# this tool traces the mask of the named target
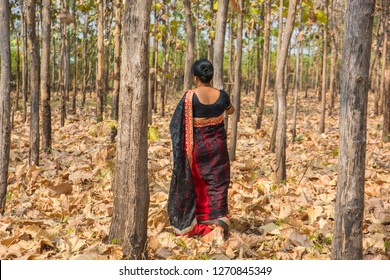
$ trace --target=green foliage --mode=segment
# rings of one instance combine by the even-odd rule
[[[160,138],[160,134],[157,128],[153,126],[149,126],[148,131],[148,139],[151,143],[159,140]]]
[[[316,17],[320,23],[325,24],[326,24],[328,20],[327,16],[325,12],[321,10],[315,10],[315,12],[314,12]]]

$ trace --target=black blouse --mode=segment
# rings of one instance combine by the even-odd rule
[[[212,104],[202,104],[199,100],[196,94],[193,95],[193,117],[200,118],[204,118],[217,117],[221,115],[230,105],[230,100],[228,95],[224,90],[220,90],[220,94],[218,99]]]

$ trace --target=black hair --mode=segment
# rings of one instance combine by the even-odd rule
[[[204,83],[208,83],[212,80],[213,76],[213,66],[211,62],[209,60],[205,59],[200,59],[196,61],[193,66],[193,72],[194,76],[198,77],[200,81]]]

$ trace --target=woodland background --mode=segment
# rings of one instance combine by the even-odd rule
[[[10,1],[0,0],[1,101],[2,147],[0,154],[1,188],[0,259],[110,259],[135,258],[164,259],[318,259],[341,258],[390,259],[390,109],[389,0],[361,1],[358,9],[347,1],[334,0],[312,1],[231,0],[75,1],[70,0]],[[228,241],[174,236],[166,211],[172,165],[169,123],[175,107],[185,90],[194,87],[190,67],[194,60],[203,57],[213,61],[215,68],[214,86],[228,91],[237,113],[225,119],[231,163],[231,185],[229,191],[229,205],[232,228]],[[373,23],[360,22],[372,38],[365,38],[368,50],[365,84],[350,91],[343,89],[342,80],[349,72],[342,69],[346,27],[345,23],[354,10],[372,10]],[[345,189],[356,195],[356,221],[352,220],[353,236],[360,244],[347,243],[353,253],[336,253],[343,248],[336,244],[334,236],[336,215],[349,215],[348,208],[335,212],[336,204],[349,205],[348,197],[336,202],[336,188],[346,177]],[[357,101],[353,110],[361,114],[348,125],[340,117],[341,96]],[[345,150],[342,145],[364,141],[359,150]],[[357,127],[353,138],[342,138],[339,131],[349,131]],[[339,169],[343,160],[351,160],[347,170]],[[9,37],[9,56],[5,49]]]

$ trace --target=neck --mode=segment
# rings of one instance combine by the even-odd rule
[[[211,87],[211,84],[209,83],[203,83],[199,82],[197,85],[197,87]]]

